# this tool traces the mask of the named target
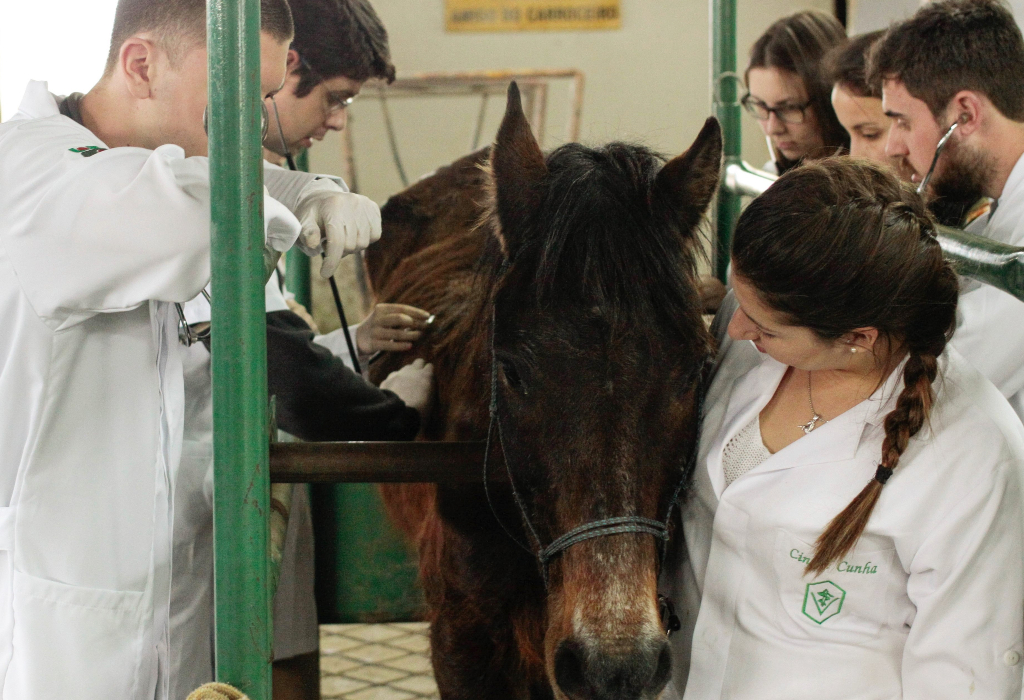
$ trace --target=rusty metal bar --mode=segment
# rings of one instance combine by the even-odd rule
[[[297,443],[274,443],[270,449],[270,480],[277,483],[432,483],[453,484],[481,482],[485,443],[479,442],[301,442]],[[500,459],[493,463],[491,480],[498,481],[508,478]]]

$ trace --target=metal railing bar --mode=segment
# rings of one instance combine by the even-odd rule
[[[274,483],[430,483],[451,484],[482,483],[482,469],[485,447],[483,442],[298,442],[294,443],[274,443],[270,449],[270,477]],[[504,468],[492,469],[491,481],[506,480]]]
[[[937,237],[944,254],[959,274],[993,286],[1024,301],[1024,248],[1015,247],[955,228],[944,226],[937,226]],[[726,164],[722,186],[722,190],[734,195],[755,197],[763,193],[777,179],[773,175],[756,169],[743,162]]]

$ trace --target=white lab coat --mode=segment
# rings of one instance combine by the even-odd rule
[[[192,299],[209,279],[209,191],[207,162],[170,145],[156,149],[118,148],[85,157],[74,148],[104,145],[87,129],[60,114],[44,83],[30,83],[18,114],[0,126],[0,346],[0,696],[5,700],[91,700],[167,698],[168,688],[168,624],[174,487],[182,444],[184,403],[181,352],[172,302]],[[268,239],[277,250],[287,249],[298,234],[298,222],[281,205],[267,197]]]
[[[1019,349],[1024,346],[1024,302],[1007,293],[979,282],[964,278],[958,308],[958,326],[951,344],[999,388],[1019,416],[1024,421],[1024,357]],[[1024,155],[1015,165],[990,216],[980,216],[966,230],[1012,246],[1024,246]]]
[[[729,342],[709,391],[694,484],[681,511],[682,533],[663,576],[662,589],[677,602],[684,629],[672,638],[674,677],[665,698],[692,700],[930,700],[967,697],[1007,700],[1021,697],[1021,661],[1024,608],[1024,429],[998,391],[953,350],[943,354],[930,426],[914,438],[881,495],[862,538],[845,561],[816,577],[802,575],[817,536],[872,478],[879,460],[884,420],[902,386],[899,370],[868,400],[793,443],[726,487],[722,462],[723,446],[767,404],[787,367],[757,352],[749,342]]]

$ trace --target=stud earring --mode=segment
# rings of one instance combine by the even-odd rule
[[[851,347],[850,350],[851,354],[856,354],[858,351],[856,347]]]

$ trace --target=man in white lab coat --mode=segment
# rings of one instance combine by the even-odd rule
[[[870,79],[883,81],[883,108],[895,122],[889,133],[886,155],[903,158],[913,171],[912,180],[919,184],[930,170],[940,138],[952,132],[934,168],[928,193],[965,201],[987,196],[995,200],[990,213],[975,220],[967,230],[1013,246],[1024,246],[1024,82],[1024,39],[1009,9],[995,0],[947,0],[924,5],[913,17],[892,27],[880,41],[871,59]],[[1002,291],[977,282],[965,281],[959,303],[958,326],[951,344],[996,385],[1023,419],[1024,409],[1024,302]]]
[[[268,159],[294,166],[294,156],[331,131],[341,131],[347,125],[347,108],[370,78],[391,83],[395,77],[386,28],[368,0],[289,0],[295,22],[295,38],[288,53],[287,75],[282,89],[266,102],[271,119],[266,142]],[[319,639],[314,600],[312,522],[304,490],[296,489],[274,614],[274,689],[281,697],[319,698]],[[340,401],[338,392],[320,391],[324,398],[330,397],[336,408],[325,412],[315,401],[305,401],[305,415],[317,412],[334,414],[332,429],[318,431],[322,439],[410,439],[394,426],[376,393],[342,366],[336,370],[313,356],[311,344],[299,342],[294,314],[283,311],[268,314],[268,366],[272,387],[277,375],[296,365],[319,366],[325,380],[328,376],[345,395]],[[407,350],[425,328],[429,312],[406,306],[376,310],[352,333],[363,365],[376,348]],[[329,343],[336,334],[320,341],[349,355],[345,343]],[[354,421],[356,407],[366,419]],[[278,394],[279,417],[284,396]],[[377,425],[369,433],[367,419]],[[369,438],[373,433],[387,437]],[[300,548],[288,547],[294,541]]]
[[[184,408],[181,355],[173,303],[191,300],[209,280],[209,179],[203,119],[206,102],[205,4],[200,0],[123,0],[118,8],[107,71],[89,94],[58,102],[42,82],[30,84],[18,114],[0,128],[0,319],[7,331],[0,335],[0,582],[0,696],[6,700],[46,698],[135,699],[167,698],[169,691],[169,600],[174,486],[181,452]],[[340,210],[362,210],[364,225],[323,227],[331,251],[364,245],[375,235],[371,207],[350,198],[306,197],[307,178],[269,181],[278,197],[301,212],[302,224],[278,201],[265,197],[268,243],[279,251],[289,248],[301,229],[309,250],[321,249],[319,224]],[[263,94],[280,87],[292,30],[290,13],[284,0],[262,0]]]

